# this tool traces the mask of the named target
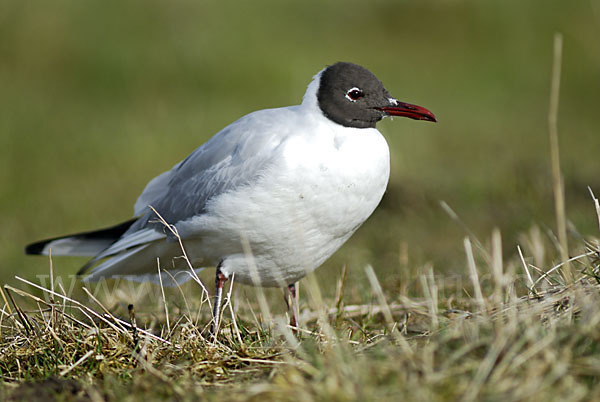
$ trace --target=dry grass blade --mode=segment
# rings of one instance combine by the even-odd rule
[[[306,276],[306,285],[307,293],[310,297],[313,307],[316,312],[318,325],[321,332],[322,333],[318,335],[323,337],[328,347],[332,346],[335,338],[335,332],[329,322],[326,312],[326,304],[323,298],[319,284],[313,271]]]
[[[72,365],[66,369],[60,372],[60,376],[64,376],[70,372],[90,357],[96,351],[92,350],[90,350],[85,354]]]
[[[159,282],[163,301],[164,309],[165,313],[167,330],[167,334],[171,334],[170,320],[169,322],[168,306],[164,290],[162,276],[160,265],[160,260],[161,259],[157,258],[157,266]]]
[[[236,318],[232,303],[232,295],[233,287],[235,280],[235,274],[233,274],[230,282],[230,286],[227,295],[226,307],[228,307],[230,312],[233,326],[234,330],[234,334],[235,334],[240,346],[244,345],[241,334],[238,327]]]
[[[373,269],[369,264],[365,268],[365,272],[373,290],[376,296],[381,307],[381,310],[387,323],[390,333],[392,332],[394,327],[395,327],[395,323],[388,304],[380,284]]]
[[[115,330],[120,333],[129,334],[127,330],[123,327],[131,327],[130,324],[113,316],[112,317],[115,322],[119,324],[119,328],[102,315],[74,299],[68,297],[59,293],[50,291],[50,290],[24,279],[17,276],[14,278],[37,289],[53,295],[65,300],[81,309],[84,314],[92,316],[103,322]],[[170,345],[172,343],[151,333],[140,328],[137,328],[138,331],[146,336]],[[15,288],[9,287],[12,290],[22,292],[24,296],[34,297],[32,295]],[[91,316],[89,321],[94,322]],[[5,284],[5,289],[9,286]]]
[[[475,294],[475,300],[478,306],[481,313],[486,313],[486,306],[485,302],[479,281],[479,277],[470,240],[467,236],[464,239],[464,246],[467,257],[468,266],[471,280]]]
[[[598,199],[595,196],[591,188],[591,187],[588,186],[588,189],[592,198],[594,202],[596,212],[598,220],[599,230],[600,228],[600,203]]]
[[[492,231],[492,274],[494,281],[494,288],[493,293],[494,303],[498,304],[502,302],[503,292],[505,285],[504,266],[502,252],[502,243],[500,231],[497,228]]]
[[[212,341],[203,337],[183,304],[171,299],[165,287],[146,297],[162,297],[163,303],[155,304],[156,312],[144,310],[138,321],[143,322],[143,313],[153,317],[148,328],[163,327],[165,317],[177,317],[170,325],[169,338],[172,343],[138,327],[131,307],[129,323],[109,312],[104,303],[87,291],[93,309],[70,297],[17,277],[25,284],[55,297],[52,304],[33,294],[8,286],[6,300],[12,299],[15,314],[2,311],[1,322],[0,369],[5,383],[14,383],[13,388],[32,386],[29,380],[53,377],[89,388],[89,393],[118,400],[189,399],[242,400],[273,399],[317,400],[388,399],[390,395],[408,395],[415,400],[480,400],[575,399],[600,393],[600,377],[595,340],[600,339],[600,285],[592,271],[596,248],[571,259],[583,267],[581,276],[569,285],[555,279],[545,287],[535,285],[559,270],[558,266],[541,273],[536,281],[525,262],[523,252],[505,263],[499,231],[493,232],[491,260],[480,268],[489,275],[480,279],[469,237],[463,240],[475,297],[468,296],[460,283],[458,293],[448,295],[448,279],[427,265],[410,279],[412,285],[390,302],[371,265],[364,270],[370,285],[365,293],[344,292],[342,280],[334,299],[322,294],[315,276],[310,274],[305,284],[310,301],[302,313],[305,339],[295,337],[281,313],[267,324],[276,330],[264,330],[264,319],[252,319],[257,303],[232,309],[232,291],[235,281],[232,276],[224,307],[230,311],[232,323],[223,325],[219,339]],[[532,288],[515,287],[514,262],[520,259]],[[482,313],[476,316],[465,310],[474,306]],[[85,323],[66,312],[86,317],[91,324]],[[263,301],[268,309],[270,301],[265,292]],[[23,303],[34,305],[33,309],[22,308]],[[342,301],[342,294],[356,303]],[[50,317],[55,310],[61,319]],[[559,252],[553,247],[551,259]]]
[[[83,290],[91,300],[95,302],[104,312],[105,315],[111,318],[112,322],[114,322],[119,326],[118,330],[124,333],[128,332],[127,331],[116,319],[112,313],[90,292],[86,287],[82,287]],[[106,321],[109,325],[113,325],[110,321]]]
[[[528,279],[529,287],[529,292],[532,296],[535,292],[535,284],[529,271],[527,264],[525,260],[520,246],[518,244],[517,248],[521,263]]]
[[[8,313],[12,315],[12,311],[9,304],[3,289],[0,286],[0,295],[1,295],[4,302],[4,306],[8,309]]]
[[[478,251],[479,251],[487,263],[491,262],[492,257],[483,245],[478,239],[473,231],[466,225],[455,211],[444,201],[440,201],[440,205],[444,211],[448,214],[450,218],[460,225],[463,229],[468,235],[474,241]]]
[[[390,389],[418,400],[444,399],[461,400],[495,399],[499,394],[512,400],[528,399],[530,395],[553,396],[584,395],[583,390],[600,392],[595,379],[600,379],[600,371],[589,369],[595,361],[595,348],[589,340],[600,336],[600,285],[584,276],[570,287],[555,286],[551,291],[539,291],[538,298],[516,297],[497,303],[489,299],[489,314],[474,320],[470,314],[460,314],[433,321],[432,316],[438,316],[437,305],[446,303],[445,294],[436,288],[445,278],[434,278],[431,266],[421,280],[426,297],[411,299],[403,295],[402,304],[388,303],[373,268],[365,270],[370,285],[378,304],[349,304],[344,307],[340,323],[326,329],[322,323],[339,315],[334,301],[321,297],[319,311],[304,311],[305,318],[311,315],[319,322],[307,320],[305,325],[324,329],[305,341],[294,337],[282,316],[274,318],[276,331],[251,331],[244,321],[251,312],[241,309],[231,320],[242,322],[239,328],[229,326],[223,329],[222,343],[212,343],[199,336],[186,319],[175,320],[171,329],[178,345],[163,342],[144,334],[137,345],[122,335],[121,328],[136,328],[135,320],[90,328],[75,321],[59,320],[54,328],[47,320],[48,309],[24,313],[39,333],[33,338],[16,321],[3,338],[0,366],[5,380],[23,384],[26,378],[37,378],[52,371],[88,384],[97,393],[100,379],[110,386],[111,376],[119,379],[110,392],[117,392],[118,400],[127,397],[134,400],[204,398],[239,400],[280,397],[292,393],[301,400],[330,399],[335,396],[362,397],[363,392],[382,400]],[[404,315],[407,336],[399,336],[394,317]],[[104,323],[98,316],[106,318],[104,313],[95,315],[73,301],[73,305]],[[358,326],[362,330],[344,342],[348,329]],[[396,342],[387,342],[383,330],[392,331]],[[473,300],[463,296],[461,304],[473,304]],[[28,295],[43,306],[47,305],[39,297]],[[379,313],[385,320],[372,320]],[[508,269],[502,276],[512,275]]]
[[[241,240],[243,250],[247,264],[250,270],[250,275],[254,284],[256,285],[256,292],[257,298],[262,315],[262,322],[270,326],[272,321],[272,317],[270,309],[263,289],[260,285],[258,270],[254,258],[248,239],[243,237]]]
[[[480,393],[486,379],[490,374],[498,357],[506,345],[506,339],[501,338],[497,338],[495,342],[491,346],[487,354],[479,366],[479,367],[472,382],[469,386],[466,394],[461,400],[465,402],[475,401]]]
[[[336,316],[336,320],[340,320],[342,318],[344,298],[344,293],[347,276],[347,266],[343,265],[341,274],[336,283],[336,288],[335,305],[338,312]]]
[[[560,245],[560,253],[562,261],[562,267],[561,272],[565,281],[569,283],[573,281],[573,276],[569,262],[569,257],[565,205],[564,184],[560,166],[560,160],[558,136],[557,121],[560,92],[560,84],[562,57],[562,34],[556,33],[554,37],[554,54],[553,59],[551,89],[548,118],[553,187],[558,237]]]
[[[432,329],[437,330],[439,325],[438,310],[438,290],[435,281],[434,276],[433,269],[430,265],[427,270],[427,275],[420,275],[422,289],[428,304],[429,309],[429,313],[431,317],[432,323]]]
[[[207,296],[210,299],[208,291],[200,279],[197,275],[191,262],[189,259],[183,243],[183,241],[177,230],[175,226],[168,223],[158,212],[153,206],[149,205],[147,206],[155,213],[159,220],[171,233],[178,241],[183,254],[183,257],[187,264],[190,271],[190,275],[195,282],[200,285],[203,291]]]
[[[368,279],[381,307],[384,318],[387,324],[389,333],[393,336],[406,353],[412,353],[412,350],[409,344],[405,340],[403,335],[399,332],[397,324],[394,321],[391,311],[379,282],[371,265],[366,265],[365,270]]]
[[[4,288],[16,312],[17,316],[23,327],[29,335],[33,331],[33,327],[31,325],[28,321],[27,317],[19,307],[12,296],[10,292],[11,290],[17,292],[17,293],[21,291],[5,284]]]
[[[550,275],[560,269],[565,264],[562,262],[551,268],[538,278],[535,280],[534,285],[536,285],[542,280],[546,279]],[[568,263],[580,260],[580,259],[595,255],[597,251],[588,251],[590,252],[583,253],[579,255],[569,258],[568,258],[566,262]]]

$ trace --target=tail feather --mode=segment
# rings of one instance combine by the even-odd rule
[[[137,219],[137,217],[114,226],[98,230],[58,237],[37,242],[30,244],[25,247],[25,253],[32,255],[48,255],[49,250],[52,249],[52,254],[58,256],[94,256],[101,252],[120,238]]]
[[[102,258],[102,254],[88,262],[77,274],[84,275],[92,266],[93,268],[83,281],[94,282],[102,279],[113,278],[123,278],[128,280],[147,281],[159,280],[158,271],[162,260],[162,267],[168,267],[170,274],[160,275],[165,282],[172,282],[167,276],[172,275],[176,276],[175,283],[181,283],[189,279],[190,271],[185,260],[180,257],[182,252],[178,243],[153,240],[135,245],[111,255],[99,264],[95,266]]]

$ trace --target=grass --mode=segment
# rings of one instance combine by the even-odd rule
[[[279,399],[284,400],[599,400],[599,387],[598,202],[589,192],[600,192],[597,160],[600,138],[597,131],[600,5],[597,0],[571,3],[549,0],[494,2],[307,1],[295,4],[261,0],[250,3],[144,1],[89,3],[10,0],[0,3],[0,276],[4,297],[0,314],[0,399],[9,400]],[[252,110],[298,103],[312,74],[336,60],[351,60],[372,69],[396,97],[430,108],[441,121],[435,126],[397,119],[379,124],[391,147],[392,173],[387,193],[374,215],[332,259],[301,283],[301,338],[291,337],[281,292],[234,286],[224,310],[222,328],[216,342],[207,335],[211,316],[210,299],[195,281],[177,290],[108,280],[86,290],[72,275],[83,262],[56,258],[49,276],[47,260],[23,257],[22,245],[40,238],[108,225],[129,217],[130,208],[146,181],[175,164],[219,129]],[[559,106],[555,97],[548,120],[548,98],[559,89],[552,79],[552,35],[564,34]],[[199,279],[210,285],[214,271],[206,270]],[[561,267],[569,255],[571,278]],[[549,145],[547,123],[554,132]],[[135,321],[127,308],[134,305]]]
[[[208,335],[211,311],[208,299],[189,296],[202,291],[196,282],[163,297],[159,286],[146,285],[135,301],[135,311],[122,303],[133,298],[117,293],[105,295],[102,303],[89,292],[84,303],[58,290],[54,291],[20,278],[20,287],[5,286],[1,321],[0,372],[3,378],[2,395],[4,400],[45,400],[50,397],[62,400],[132,400],[162,399],[253,400],[267,397],[282,400],[430,400],[592,400],[600,396],[599,344],[600,338],[600,246],[591,245],[571,261],[577,279],[566,285],[558,269],[536,267],[531,261],[528,246],[524,244],[524,258],[502,259],[499,233],[495,232],[490,248],[472,248],[470,238],[465,238],[467,259],[473,270],[470,284],[437,276],[431,268],[407,280],[410,290],[404,294],[385,294],[372,268],[367,266],[364,274],[371,287],[361,300],[348,300],[343,275],[338,278],[337,298],[323,299],[314,277],[302,282],[301,332],[298,339],[292,333],[284,316],[260,309],[260,303],[228,293],[224,309],[224,321],[217,340]],[[560,254],[546,241],[544,251],[560,261]],[[33,289],[42,289],[44,295],[38,296]]]
[[[324,277],[335,275],[342,264],[359,274],[365,264],[372,264],[382,276],[395,275],[402,248],[414,270],[430,261],[437,272],[465,274],[462,262],[462,231],[438,205],[443,199],[459,214],[478,237],[486,236],[495,226],[503,232],[505,252],[514,251],[519,235],[533,226],[554,227],[553,192],[548,154],[547,116],[552,66],[552,37],[556,31],[564,34],[564,58],[558,121],[568,217],[583,234],[595,230],[587,185],[598,191],[596,152],[600,145],[596,121],[600,96],[597,88],[600,56],[596,43],[598,20],[595,13],[597,1],[568,4],[560,1],[502,2],[390,2],[332,1],[325,4],[313,0],[294,5],[269,0],[225,5],[213,0],[200,3],[127,2],[109,1],[100,6],[63,0],[51,5],[38,0],[26,3],[8,0],[0,5],[0,171],[0,214],[0,277],[9,282],[16,272],[32,277],[46,270],[46,260],[23,258],[23,245],[38,239],[110,225],[129,218],[136,198],[150,179],[171,167],[223,127],[253,110],[299,103],[312,74],[336,60],[354,61],[373,70],[395,97],[427,107],[439,117],[438,125],[399,119],[378,124],[391,147],[391,181],[381,207],[343,250],[321,268]],[[57,260],[55,270],[63,276],[75,272],[84,261]]]

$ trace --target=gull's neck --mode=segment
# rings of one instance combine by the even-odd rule
[[[308,86],[302,100],[301,107],[306,109],[317,110],[322,113],[320,108],[318,104],[317,94],[321,80],[321,76],[324,70],[324,69],[316,74],[313,79]]]

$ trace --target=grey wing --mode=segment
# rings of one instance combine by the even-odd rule
[[[225,128],[196,150],[171,170],[160,175],[151,181],[137,201],[134,209],[137,215],[144,215],[130,228],[129,233],[154,225],[154,215],[147,206],[152,205],[170,225],[203,213],[209,199],[232,189],[255,182],[274,157],[274,151],[281,143],[286,134],[280,130],[274,130],[272,119],[274,110],[266,110],[248,115]]]

